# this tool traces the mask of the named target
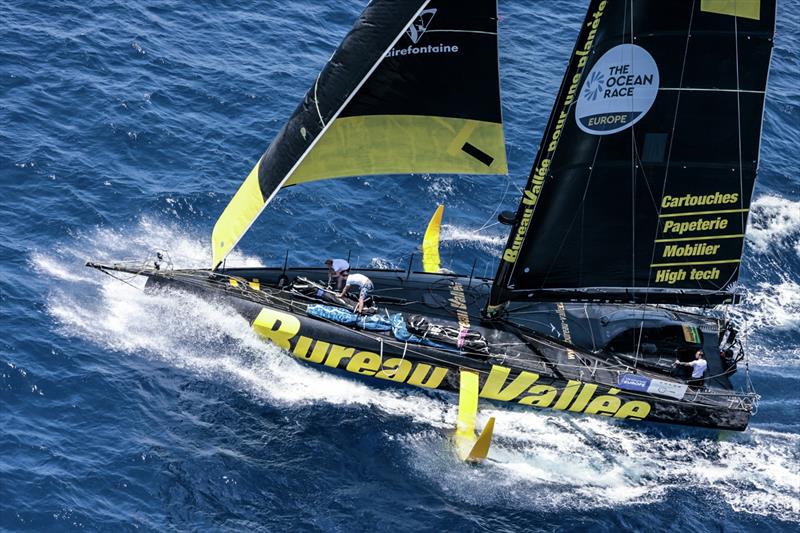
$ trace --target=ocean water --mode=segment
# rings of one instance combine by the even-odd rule
[[[477,468],[458,463],[448,445],[456,414],[454,396],[368,385],[305,366],[258,340],[243,320],[192,297],[144,296],[136,279],[124,284],[82,267],[86,260],[142,259],[164,248],[178,267],[207,266],[210,256],[209,235],[215,219],[364,6],[362,1],[241,1],[133,3],[15,0],[0,2],[0,317],[0,531],[245,530],[249,531],[544,530],[797,531],[800,526],[800,79],[800,0],[782,0],[765,115],[761,165],[741,281],[749,297],[735,312],[746,329],[752,379],[763,399],[748,431],[735,434],[485,407],[480,419],[498,416],[491,461]],[[405,267],[437,202],[446,203],[443,256],[452,269],[487,273],[506,238],[493,221],[495,207],[513,208],[528,171],[585,7],[579,0],[499,0],[501,71],[510,177],[429,176],[340,180],[284,190],[245,239],[228,264],[280,265],[288,249],[290,264],[307,264],[350,252],[357,265]]]

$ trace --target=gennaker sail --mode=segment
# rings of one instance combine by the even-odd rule
[[[592,0],[547,126],[498,268],[490,309],[509,300],[573,300],[694,304],[705,305],[732,301],[731,287],[738,277],[746,224],[758,165],[761,125],[775,22],[776,0],[623,0]]]
[[[401,173],[438,173],[505,174],[507,169],[501,111],[497,51],[497,17],[495,0],[413,0],[378,0],[372,1],[318,76],[306,96],[257,163],[215,225],[212,236],[213,269],[217,268],[280,188],[310,181],[344,176]]]

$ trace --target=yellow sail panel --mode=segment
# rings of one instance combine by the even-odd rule
[[[747,18],[755,20],[760,20],[761,12],[761,0],[701,0],[701,11]]]
[[[365,175],[431,173],[501,174],[508,173],[502,124],[469,119],[413,115],[364,115],[338,118],[328,129],[313,149],[288,179],[285,186],[335,177]]]
[[[427,227],[423,240],[422,250],[423,254],[423,265],[424,271],[434,273],[440,271],[440,256],[439,252],[440,234],[440,230],[444,207],[444,205],[439,205],[433,215]]]
[[[260,165],[260,160],[252,170],[229,203],[216,223],[212,233],[212,270],[217,268],[258,216],[264,207],[266,200],[262,194],[259,184],[258,172]]]

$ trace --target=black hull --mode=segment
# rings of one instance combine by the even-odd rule
[[[317,269],[283,271],[279,269],[229,269],[223,274],[211,275],[209,271],[163,271],[148,269],[134,272],[148,277],[147,290],[182,290],[219,300],[234,308],[250,322],[255,331],[297,359],[329,369],[338,369],[368,378],[431,389],[458,392],[460,369],[472,369],[480,374],[480,398],[486,400],[629,420],[655,422],[731,430],[745,430],[752,413],[755,397],[722,387],[710,387],[704,390],[688,389],[681,399],[621,389],[618,385],[620,375],[637,371],[620,365],[619,361],[546,336],[508,321],[482,319],[479,310],[490,288],[485,281],[447,275],[378,271],[368,273],[375,283],[378,306],[381,311],[419,314],[439,323],[469,322],[469,329],[480,332],[489,344],[488,352],[470,352],[399,341],[389,332],[366,331],[306,315],[308,306],[320,302],[278,287],[297,275],[320,278],[324,273]],[[92,265],[107,271],[118,270],[132,272],[125,267]]]

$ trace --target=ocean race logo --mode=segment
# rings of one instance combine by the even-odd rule
[[[623,44],[610,49],[598,60],[589,73],[578,97],[575,115],[577,123],[581,130],[594,135],[608,135],[624,130],[642,119],[651,107],[657,95],[659,84],[659,74],[657,65],[651,55],[642,47],[632,44]]]
[[[437,8],[431,8],[422,11],[415,21],[411,24],[405,32],[412,44],[405,46],[400,43],[386,54],[387,58],[403,56],[426,54],[451,53],[457,53],[459,49],[458,45],[442,43],[431,45],[416,46],[428,29],[433,19],[437,12]]]

